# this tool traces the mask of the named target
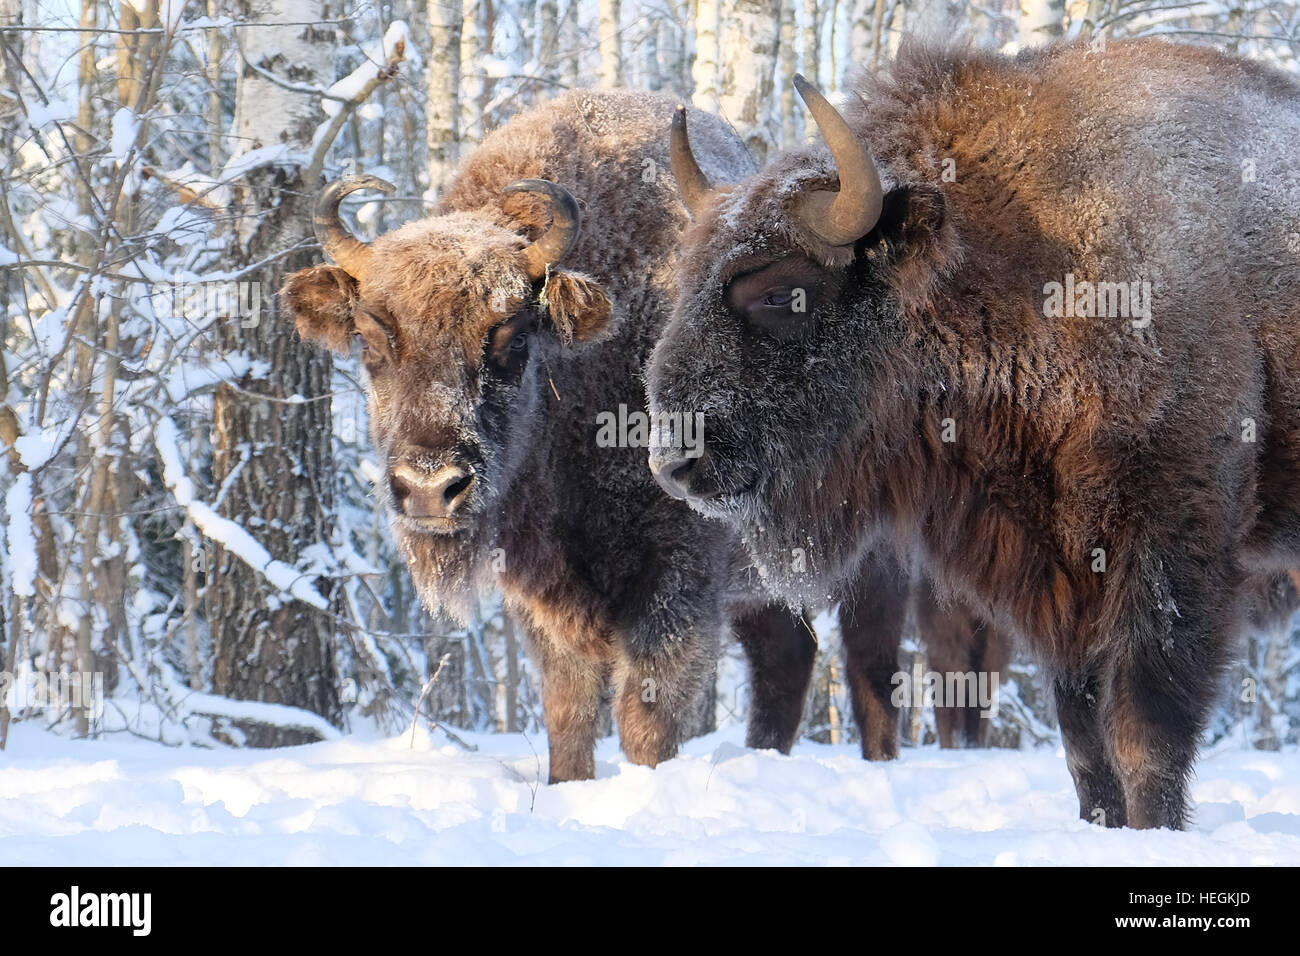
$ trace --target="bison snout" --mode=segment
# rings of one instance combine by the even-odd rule
[[[404,462],[394,466],[389,473],[389,481],[395,510],[406,517],[418,519],[426,518],[447,519],[455,517],[468,498],[474,482],[474,474],[466,468],[456,465],[447,465],[430,474]]]

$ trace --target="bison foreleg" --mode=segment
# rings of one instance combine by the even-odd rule
[[[1122,650],[1122,662],[1112,673],[1112,691],[1107,708],[1110,754],[1124,789],[1129,827],[1182,829],[1186,821],[1186,791],[1199,740],[1216,697],[1224,641],[1210,633],[1193,609],[1184,606],[1168,638],[1135,641]]]
[[[594,751],[599,719],[601,697],[609,678],[609,664],[601,657],[580,653],[533,633],[531,640],[541,659],[543,705],[547,729],[550,767],[548,783],[593,779],[595,775]]]
[[[624,755],[634,763],[653,766],[674,756],[682,740],[684,723],[693,715],[704,674],[711,673],[710,665],[716,654],[717,632],[696,628],[668,627],[652,614],[642,624],[642,633],[629,641],[616,643],[614,714]],[[658,640],[646,639],[652,633],[658,636]]]

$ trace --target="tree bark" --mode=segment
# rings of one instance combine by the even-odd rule
[[[598,0],[600,75],[600,87],[613,88],[623,85],[623,62],[620,25],[621,13],[621,0]]]
[[[1022,48],[1041,46],[1062,35],[1064,12],[1064,0],[1019,0],[1018,33],[1019,43]]]
[[[460,143],[465,144],[477,144],[484,136],[483,121],[485,79],[483,61],[486,43],[486,6],[478,0],[462,0],[463,20],[460,49],[461,74],[460,79],[460,112],[459,121]]]
[[[780,48],[782,87],[780,103],[782,145],[787,148],[793,147],[801,138],[802,114],[796,103],[795,91],[790,79],[798,69],[798,54],[797,43],[798,37],[796,7],[797,0],[780,0]]]
[[[820,35],[821,13],[818,0],[804,0],[804,18],[802,26],[803,36],[803,74],[813,85],[820,85]]]
[[[218,487],[229,484],[218,511],[241,525],[278,560],[297,565],[309,549],[328,546],[332,538],[335,477],[332,455],[331,360],[327,352],[301,343],[280,313],[275,293],[290,272],[319,262],[319,252],[310,245],[311,199],[321,183],[302,181],[302,167],[279,162],[249,171],[231,253],[231,269],[252,264],[301,243],[302,249],[247,274],[260,298],[260,312],[249,318],[223,317],[218,337],[223,350],[252,358],[255,368],[232,384],[221,384],[213,400],[213,481]],[[334,616],[276,591],[263,577],[221,546],[214,548],[208,591],[214,660],[213,690],[229,698],[280,703],[311,710],[339,726],[342,718],[337,683]],[[301,23],[322,19],[319,4],[308,0],[277,0],[256,6],[269,25],[244,32],[244,53],[256,64],[301,86],[323,88],[334,81],[334,51],[343,40],[327,25],[304,27]],[[305,152],[323,115],[316,97],[274,84],[245,66],[238,82],[234,125],[243,150],[282,144]],[[236,721],[250,746],[283,746],[316,739],[309,731]],[[333,582],[318,585],[331,609],[336,605]]]

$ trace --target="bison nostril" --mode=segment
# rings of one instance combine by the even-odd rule
[[[389,478],[390,488],[395,501],[399,503],[406,499],[411,494],[411,487],[406,480],[395,472],[391,472]]]
[[[657,483],[671,496],[678,499],[685,499],[688,494],[687,481],[701,458],[672,456],[652,460],[651,469]]]
[[[473,475],[459,468],[452,467],[439,474],[438,481],[442,485],[441,494],[443,504],[448,515],[459,506],[468,492],[474,480]]]

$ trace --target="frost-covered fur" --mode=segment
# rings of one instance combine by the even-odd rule
[[[844,116],[873,154],[888,194],[879,226],[853,246],[831,249],[805,231],[789,210],[806,186],[835,184],[825,148],[795,149],[722,196],[687,238],[679,307],[650,365],[649,390],[656,410],[703,409],[709,446],[695,486],[722,493],[697,507],[737,522],[770,584],[795,600],[823,600],[881,533],[920,555],[941,584],[1026,638],[1054,669],[1061,724],[1084,818],[1116,825],[1182,827],[1186,782],[1229,646],[1239,632],[1252,580],[1300,559],[1300,256],[1292,237],[1300,223],[1300,88],[1269,68],[1196,48],[1139,40],[1109,43],[1104,53],[1073,43],[1008,57],[905,47],[889,75],[859,81]],[[731,278],[773,267],[781,262],[827,290],[795,334],[780,343],[757,332],[721,298]],[[1045,289],[1069,273],[1078,280],[1152,283],[1152,320],[1047,317]],[[805,549],[810,574],[789,571],[791,548]]]
[[[597,447],[597,414],[645,408],[642,369],[671,309],[676,246],[687,221],[670,169],[665,140],[675,101],[652,93],[573,92],[533,109],[492,134],[461,166],[434,215],[379,237],[373,244],[373,265],[359,284],[336,266],[297,272],[286,285],[285,299],[303,336],[343,350],[358,333],[366,340],[370,419],[376,448],[389,460],[430,475],[451,462],[470,465],[476,478],[461,512],[473,517],[454,533],[436,533],[399,514],[392,521],[399,546],[427,605],[464,615],[474,595],[499,587],[512,614],[525,626],[541,669],[553,780],[591,778],[600,699],[612,681],[623,750],[634,761],[651,765],[672,755],[729,619],[751,656],[756,697],[749,742],[788,750],[797,728],[816,644],[806,621],[782,605],[758,606],[732,569],[739,550],[733,533],[662,494],[645,467],[645,449]],[[503,194],[506,185],[526,177],[552,180],[571,192],[581,208],[582,228],[576,247],[541,284],[529,281],[519,251],[550,222],[544,203],[529,194]],[[754,169],[742,146],[718,119],[696,112],[691,120],[704,169],[715,178],[738,178]],[[527,333],[526,360],[500,368],[490,360],[501,328]]]

